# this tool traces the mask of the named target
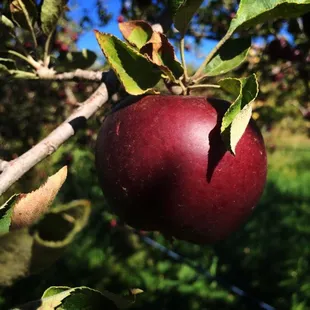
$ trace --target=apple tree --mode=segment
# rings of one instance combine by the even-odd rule
[[[158,231],[169,240],[178,239],[197,244],[209,244],[229,237],[247,218],[258,202],[264,188],[267,170],[266,153],[262,135],[251,117],[259,91],[258,78],[264,80],[267,68],[272,69],[272,77],[276,82],[284,80],[284,71],[297,72],[306,90],[304,96],[309,96],[308,74],[309,56],[307,13],[310,9],[310,0],[246,1],[237,2],[192,0],[148,1],[123,1],[122,11],[118,19],[124,41],[111,34],[94,30],[94,34],[106,60],[105,69],[93,70],[98,55],[87,49],[80,51],[75,47],[79,31],[85,28],[106,25],[111,17],[100,1],[96,1],[101,24],[95,26],[85,14],[78,23],[67,18],[68,4],[66,0],[8,0],[0,4],[1,53],[0,62],[1,91],[5,101],[13,97],[15,101],[33,101],[33,106],[6,103],[3,119],[8,108],[14,116],[4,134],[16,142],[14,147],[19,153],[7,159],[6,146],[2,147],[0,165],[0,193],[3,203],[0,209],[0,286],[12,286],[20,279],[39,272],[54,264],[71,242],[86,225],[91,215],[92,192],[86,200],[82,193],[71,201],[61,201],[57,194],[70,181],[70,154],[66,155],[64,164],[43,183],[47,173],[35,177],[44,184],[37,189],[25,186],[20,194],[18,182],[51,157],[57,157],[57,150],[75,136],[79,137],[80,129],[92,137],[96,129],[95,160],[90,164],[97,175],[110,209],[127,225],[126,229]],[[18,307],[18,309],[38,308],[43,309],[124,309],[132,305],[141,290],[133,287],[125,297],[103,290],[97,290],[87,287],[51,286],[43,294],[41,299]],[[294,48],[278,34],[263,50],[252,45],[251,37],[258,31],[263,38],[270,34],[263,25],[274,23],[270,28],[274,29],[285,19],[290,19],[289,27],[304,39]],[[191,48],[185,41],[194,36],[196,45],[205,38],[213,38],[219,41],[196,70],[190,70],[186,64],[185,51]],[[19,125],[18,114],[44,125],[43,129],[33,126],[32,131]],[[266,54],[271,62],[266,66],[262,55],[259,61],[250,61],[257,53]],[[296,103],[306,119],[309,113],[308,106]],[[175,48],[180,50],[180,59],[176,57]],[[98,123],[88,128],[93,118]],[[87,192],[87,183],[79,190]],[[220,16],[213,25],[213,16]],[[214,93],[223,98],[215,100]]]

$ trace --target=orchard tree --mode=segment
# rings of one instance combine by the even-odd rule
[[[79,199],[54,207],[50,207],[67,177],[68,169],[66,165],[53,175],[36,191],[9,196],[17,181],[43,160],[51,155],[80,129],[87,130],[87,121],[99,110],[103,110],[102,125],[97,137],[94,166],[106,200],[115,214],[132,229],[161,232],[169,240],[178,239],[197,244],[210,244],[229,237],[248,217],[258,202],[265,185],[267,168],[265,147],[261,133],[251,116],[259,90],[257,76],[254,72],[245,77],[244,72],[256,71],[262,80],[272,71],[272,78],[276,83],[285,79],[285,70],[289,70],[292,76],[296,71],[305,88],[304,99],[309,100],[308,70],[309,60],[309,26],[306,12],[310,11],[310,0],[246,1],[211,1],[206,4],[201,0],[139,1],[124,1],[118,21],[124,41],[110,34],[93,30],[109,67],[106,71],[88,69],[95,64],[97,55],[89,50],[78,51],[75,44],[80,28],[96,26],[85,14],[78,23],[69,20],[66,14],[68,9],[66,0],[11,0],[1,3],[1,47],[0,70],[2,94],[10,99],[16,91],[30,101],[38,92],[40,103],[45,107],[11,111],[31,116],[32,111],[45,124],[46,137],[38,142],[39,131],[30,134],[18,125],[18,120],[5,134],[13,139],[24,139],[29,149],[23,153],[0,161],[0,192],[4,202],[0,209],[0,230],[1,286],[12,286],[16,280],[51,266],[86,224],[90,214],[90,200]],[[40,300],[18,308],[63,309],[122,309],[131,305],[141,290],[133,288],[126,297],[81,286],[76,288],[63,286],[47,288]],[[219,40],[215,47],[206,57],[197,70],[192,73],[186,65],[185,51],[193,48],[185,41],[192,36],[198,46],[205,37]],[[252,46],[251,35],[267,39],[270,34],[262,24],[275,23],[270,28],[280,30],[286,19],[292,19],[289,23],[290,31],[301,38],[295,47],[276,33],[265,48]],[[111,17],[101,2],[96,1],[101,25],[106,25]],[[296,104],[306,119],[309,115],[309,106],[301,101]],[[81,90],[91,94],[81,103],[79,98]],[[215,90],[230,101],[214,98],[212,94]],[[264,55],[277,64],[265,66]],[[50,119],[59,121],[58,127],[51,129]],[[174,45],[180,49],[180,60],[176,58]],[[44,83],[49,83],[49,90],[39,88]],[[198,96],[202,92],[208,91],[207,96]],[[69,113],[65,120],[58,117]],[[70,164],[69,154],[65,163]],[[5,148],[1,152],[6,157]],[[77,83],[68,85],[64,82]]]

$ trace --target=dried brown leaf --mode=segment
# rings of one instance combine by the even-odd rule
[[[22,194],[20,200],[16,203],[14,207],[12,216],[11,229],[17,229],[29,226],[38,220],[43,214],[47,212],[49,207],[54,200],[61,187],[66,179],[67,175],[67,167],[65,166],[56,173],[47,179],[46,183],[36,190],[30,193],[26,194]]]

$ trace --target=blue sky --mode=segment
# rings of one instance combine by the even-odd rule
[[[112,19],[107,26],[103,27],[99,27],[98,30],[103,32],[110,33],[118,37],[118,38],[122,38],[121,34],[118,27],[117,18],[119,16],[121,7],[121,0],[104,0],[104,4],[109,12],[113,15]],[[94,9],[96,6],[96,0],[69,0],[69,7],[71,11],[69,14],[74,18],[78,18],[82,16],[84,9],[88,9],[90,14],[90,18],[96,21],[98,17],[97,18],[97,13]],[[190,52],[186,52],[185,55],[187,63],[193,65],[197,67],[216,44],[216,41],[212,40],[203,40],[202,45],[197,49]],[[87,48],[94,51],[100,55],[101,51],[97,42],[94,35],[93,31],[89,31],[83,33],[78,41],[78,49]],[[291,43],[293,43],[293,37],[287,33],[287,25],[281,29],[280,34],[285,36],[289,41]],[[264,42],[260,38],[256,38],[252,41],[261,45]],[[187,43],[192,43],[191,38],[187,38]],[[176,54],[180,60],[179,54],[177,49]],[[193,48],[196,44],[191,44]],[[270,36],[270,40],[272,39]]]
[[[121,0],[105,0],[104,3],[109,13],[113,15],[112,19],[107,26],[98,28],[99,31],[110,33],[118,37],[118,38],[122,38],[121,34],[118,27],[117,18],[119,14],[121,6]],[[97,20],[97,14],[94,9],[96,1],[94,0],[69,0],[69,7],[71,10],[70,15],[74,18],[79,18],[83,13],[83,9],[88,9],[90,13],[90,17],[94,20]],[[205,40],[199,50],[190,52],[186,52],[185,56],[188,63],[197,66],[202,62],[204,58],[211,50],[215,45],[216,41],[209,40]],[[99,46],[92,31],[83,33],[78,41],[78,49],[87,48],[96,52],[97,53],[101,53]],[[190,43],[192,42],[189,38],[186,42]],[[176,50],[177,57],[179,58],[179,54]]]

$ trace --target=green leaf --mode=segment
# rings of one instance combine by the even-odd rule
[[[85,309],[98,310],[104,309],[111,310],[118,310],[118,309],[114,302],[108,298],[104,296],[101,292],[84,286],[74,288],[64,287],[62,286],[58,287],[54,286],[46,290],[40,300],[33,301],[15,308],[17,310],[36,309],[57,310],[87,310]]]
[[[207,65],[205,69],[205,74],[209,76],[215,76],[226,73],[230,71],[240,65],[246,58],[251,45],[251,38],[247,38],[229,39],[219,50],[212,59]]]
[[[1,15],[0,18],[0,24],[4,25],[9,28],[12,29],[14,29],[14,25],[12,21],[4,15]]]
[[[129,94],[136,95],[142,94],[152,89],[159,81],[161,77],[161,72],[147,57],[139,53],[133,48],[112,35],[95,31],[96,37],[99,44],[108,62]]]
[[[16,195],[11,196],[9,200],[5,202],[1,207],[0,205],[0,236],[9,232],[11,223],[11,219],[13,210],[13,206],[19,196],[19,194],[14,194]]]
[[[237,13],[234,19],[232,20],[228,31],[232,32],[240,28],[248,28],[267,21],[282,18],[292,18],[300,16],[310,10],[310,0],[266,0],[262,1],[246,0],[241,0]]]
[[[146,55],[154,64],[158,65],[161,71],[169,77],[172,82],[179,78],[183,74],[184,70],[181,64],[176,58],[173,46],[170,43],[165,35],[157,32],[154,32],[151,38],[140,50],[141,53]]]
[[[136,295],[142,293],[143,291],[139,289],[130,289],[130,297],[125,297],[106,291],[101,292],[84,286],[73,288],[65,286],[53,286],[46,289],[40,300],[31,302],[14,309],[32,309],[31,306],[42,309],[64,309],[62,310],[71,309],[81,310],[90,309],[128,309],[134,304]]]
[[[119,27],[122,34],[126,41],[127,41],[132,45],[138,48],[139,49],[144,45],[151,39],[153,32],[151,25],[144,21],[140,20],[134,20],[136,21],[131,21],[127,22],[119,23]]]
[[[203,2],[203,0],[186,0],[188,1],[183,1],[183,2],[178,8],[176,11],[174,18],[174,24],[176,29],[180,31],[182,38],[185,35],[191,20],[194,15]],[[176,7],[179,3],[179,0],[176,4]]]
[[[235,154],[236,148],[238,142],[242,136],[250,120],[252,111],[251,103],[254,101],[258,94],[258,83],[255,74],[253,74],[246,78],[242,78],[238,79],[234,78],[229,78],[223,79],[219,81],[219,85],[225,90],[237,98],[235,100],[232,104],[228,109],[223,117],[221,126],[221,130],[222,138],[228,150]]]
[[[79,68],[80,69],[84,69],[88,68],[94,64],[97,58],[97,54],[92,51],[87,49],[83,49],[82,51],[74,52],[60,52],[60,53],[57,59],[57,65],[54,67],[59,71],[66,71]]]
[[[174,16],[180,7],[185,1],[186,3],[186,0],[169,0],[168,5],[169,8],[172,15],[173,16]]]
[[[90,309],[94,310],[98,309],[99,310],[103,309],[116,310],[118,309],[114,303],[103,295],[102,293],[96,290],[86,287],[77,287],[53,296],[52,299],[61,301],[61,309],[66,310],[72,309],[79,310]],[[43,301],[44,306],[47,301]]]
[[[58,21],[62,14],[65,8],[68,1],[69,0],[44,0],[41,6],[41,12],[40,17],[41,23],[41,27],[44,33],[47,35],[54,31]]]
[[[30,228],[15,230],[0,236],[0,286],[10,286],[16,280],[37,272],[51,265],[54,261],[58,259],[67,246],[71,243],[76,234],[84,227],[87,222],[90,212],[90,205],[88,201],[83,200],[79,200],[54,208],[48,213],[35,225]]]
[[[71,289],[70,287],[66,286],[52,286],[45,290],[41,298],[43,299],[49,297],[53,296],[57,294],[59,294],[63,292]]]
[[[37,19],[38,15],[36,4],[34,0],[13,0],[10,4],[10,9],[12,16],[12,18],[17,25],[25,29],[33,30],[33,26],[35,23]]]

